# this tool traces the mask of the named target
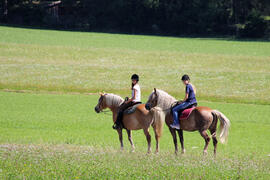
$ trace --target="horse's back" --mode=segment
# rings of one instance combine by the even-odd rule
[[[204,106],[199,106],[195,108],[196,110],[201,111],[212,111],[212,109],[208,107]]]
[[[191,113],[187,119],[184,119],[180,120],[180,127],[184,130],[189,131],[193,131],[203,129],[209,129],[207,128],[211,125],[213,118],[212,113],[211,115],[212,110],[211,108],[203,106],[199,106],[195,108],[194,108]]]
[[[205,106],[200,106],[196,107],[193,111],[196,111],[194,112],[202,118],[208,118],[210,115],[212,118],[212,113],[213,109],[210,108]]]
[[[141,105],[137,106],[136,110],[145,114],[146,112],[148,114],[149,111],[147,109],[146,111],[145,104],[139,104]]]

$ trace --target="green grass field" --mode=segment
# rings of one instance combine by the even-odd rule
[[[216,160],[213,159],[213,148],[211,142],[208,156],[202,157],[204,142],[198,132],[184,132],[187,153],[183,156],[175,157],[172,139],[167,127],[165,127],[161,143],[161,153],[157,155],[146,155],[146,141],[142,131],[133,131],[133,137],[137,152],[132,153],[125,134],[124,139],[125,150],[121,153],[117,133],[111,128],[112,124],[111,116],[95,113],[94,108],[98,99],[98,95],[56,95],[1,92],[0,96],[1,100],[0,109],[0,129],[1,133],[0,140],[1,167],[0,178],[32,178],[36,177],[47,178],[85,178],[90,177],[99,179],[116,178],[143,178],[147,179],[156,178],[174,178],[181,177],[190,179],[197,178],[208,179],[233,178],[248,179],[258,178],[265,179],[269,178],[270,166],[269,155],[270,150],[269,141],[270,135],[269,106],[265,105],[236,104],[224,103],[200,102],[200,104],[221,110],[231,120],[232,126],[230,130],[228,145],[218,145],[218,155]],[[151,130],[153,149],[155,144],[153,131]]]
[[[0,89],[71,92],[91,92],[108,91],[123,94],[129,93],[130,79],[131,74],[136,73],[140,74],[142,90],[148,94],[152,91],[154,87],[164,90],[179,98],[183,96],[184,88],[180,81],[180,75],[186,73],[190,75],[192,82],[197,86],[199,99],[216,101],[270,104],[270,42],[259,42],[233,41],[225,39],[174,38],[149,36],[139,36],[93,33],[50,31],[0,27],[0,85]]]
[[[0,26],[0,179],[178,179],[270,179],[270,110],[270,42],[235,41],[228,39],[181,38],[74,32],[26,29]],[[144,102],[154,87],[164,90],[178,98],[182,98],[185,87],[181,84],[179,76],[185,73],[189,74],[198,91],[199,105],[206,106],[220,110],[231,120],[231,127],[227,145],[218,144],[217,159],[213,158],[213,149],[211,140],[207,156],[202,156],[204,141],[198,132],[184,132],[186,154],[175,156],[172,138],[166,126],[162,136],[160,145],[161,152],[157,154],[146,155],[147,146],[145,137],[142,131],[133,131],[133,138],[136,148],[134,153],[130,152],[130,145],[124,133],[124,152],[120,151],[120,147],[117,133],[111,128],[112,122],[111,115],[97,114],[93,110],[98,100],[96,92],[103,91],[116,93],[125,96],[130,94],[130,77],[131,73],[138,73],[141,78],[140,82]],[[155,143],[153,131],[151,130],[153,150]],[[90,96],[86,93],[95,93]]]

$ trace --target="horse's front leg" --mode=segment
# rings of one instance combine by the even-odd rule
[[[181,145],[182,154],[186,153],[185,152],[184,144],[183,131],[182,129],[178,130],[177,129],[179,137]]]
[[[133,143],[131,130],[128,130],[127,128],[128,139],[131,145],[131,151],[134,152],[135,151],[135,147]]]
[[[121,128],[117,129],[117,130],[119,137],[119,139],[121,147],[120,147],[122,151],[123,149],[123,141],[122,132],[122,128]]]
[[[177,143],[176,130],[171,128],[170,126],[169,129],[173,138],[173,140],[175,148],[175,153],[177,156],[178,152],[178,147]]]

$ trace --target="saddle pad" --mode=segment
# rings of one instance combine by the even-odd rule
[[[125,110],[124,109],[124,114],[130,114],[134,113],[137,107],[138,106],[142,104],[136,104],[130,107]]]
[[[192,111],[195,107],[191,107],[193,108],[189,108],[184,110],[179,118],[180,120],[183,119],[187,119]]]

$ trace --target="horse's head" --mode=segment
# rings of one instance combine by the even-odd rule
[[[95,111],[98,113],[100,113],[103,109],[107,108],[106,99],[106,94],[100,93],[100,97],[98,101],[98,103],[95,107]]]
[[[147,102],[146,103],[145,107],[148,111],[149,110],[154,107],[157,106],[158,102],[158,95],[155,87],[154,90],[150,95]]]
[[[147,102],[145,106],[146,109],[149,110],[154,107],[159,107],[164,110],[169,109],[171,108],[172,104],[176,102],[176,99],[164,91],[159,89],[154,88],[154,90],[149,97]]]

